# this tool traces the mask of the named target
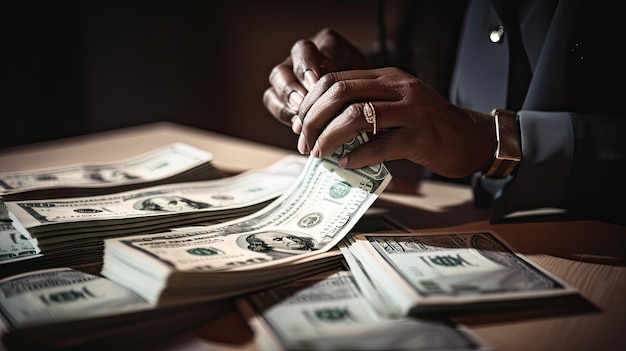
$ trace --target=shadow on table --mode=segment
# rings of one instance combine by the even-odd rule
[[[600,313],[603,311],[581,295],[570,295],[532,300],[507,302],[506,306],[497,309],[489,308],[481,309],[480,305],[473,306],[464,311],[446,314],[430,315],[421,315],[422,318],[449,319],[457,323],[475,326],[483,325],[516,322],[543,319],[552,319],[559,316],[570,316],[584,314],[593,314]]]

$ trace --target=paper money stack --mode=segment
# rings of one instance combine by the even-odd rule
[[[180,333],[206,322],[207,318],[215,318],[232,308],[227,301],[179,306],[175,308],[155,308],[131,291],[103,277],[70,268],[55,268],[51,269],[32,271],[0,280],[0,307],[4,318],[0,319],[0,329],[9,329],[2,333],[3,350],[115,350],[156,349]],[[2,327],[3,320],[6,324]]]
[[[0,264],[22,260],[41,256],[41,249],[36,241],[3,202],[25,200],[75,197],[111,193],[170,182],[215,179],[223,176],[212,164],[213,155],[183,143],[174,143],[126,160],[101,164],[82,164],[43,169],[36,169],[27,171],[0,173]]]
[[[298,278],[337,265],[342,257],[338,251],[331,251],[350,231],[389,183],[391,176],[384,164],[358,169],[345,169],[338,166],[338,159],[366,141],[363,135],[323,159],[309,157],[300,177],[285,193],[261,210],[247,216],[220,224],[195,228],[180,229],[172,232],[109,239],[105,240],[105,253],[102,274],[121,285],[133,290],[149,302],[160,305],[167,305],[234,296]]]
[[[414,315],[423,315],[440,312],[465,312],[478,309],[482,310],[503,307],[510,308],[531,301],[553,297],[577,294],[577,290],[512,249],[507,243],[494,232],[424,233],[356,234],[348,237],[339,247],[364,294],[377,310],[390,317]]]
[[[354,279],[350,271],[337,270],[326,272],[298,280],[237,299],[237,305],[243,316],[254,332],[255,346],[260,350],[444,350],[481,350],[490,349],[484,342],[465,327],[439,321],[404,317],[390,318],[380,314],[368,301]]]
[[[192,175],[207,180],[146,186],[132,190],[90,196],[4,201],[1,205],[6,209],[7,225],[0,229],[3,256],[1,262],[8,263],[3,268],[3,276],[38,268],[57,266],[66,266],[102,262],[103,240],[107,238],[135,234],[161,232],[180,226],[203,223],[215,223],[247,215],[256,211],[283,193],[299,177],[306,159],[299,156],[288,156],[265,169],[253,170],[229,177],[214,178],[218,175],[208,164],[212,159],[211,155],[182,144],[176,144],[135,161],[123,163],[130,168],[108,166],[129,174],[135,174],[148,184],[173,180],[187,179]],[[35,194],[46,194],[49,189],[30,183],[32,191],[26,191],[26,187],[21,188],[29,197]],[[130,186],[127,179],[122,179],[105,188],[110,191]],[[25,176],[26,180],[19,183],[14,176],[5,175],[4,179],[12,179],[14,184],[27,184],[29,179],[38,178],[33,175]],[[94,188],[99,192],[103,189],[88,183],[83,189],[90,194]],[[60,172],[66,180],[86,177]],[[139,187],[135,178],[131,186]],[[14,192],[12,199],[22,193]],[[73,167],[84,171],[85,167]],[[156,176],[158,172],[159,180],[154,180]]]
[[[121,192],[161,184],[214,179],[223,177],[222,173],[214,167],[212,154],[183,143],[172,143],[149,152],[129,159],[116,162],[96,164],[81,164],[45,169],[38,169],[19,172],[0,173],[0,195],[4,201],[10,201],[91,196]]]

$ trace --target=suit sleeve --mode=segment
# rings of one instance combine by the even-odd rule
[[[626,196],[626,119],[619,115],[559,112],[525,111],[518,111],[521,133],[522,161],[515,175],[509,179],[500,182],[487,180],[475,181],[473,185],[488,189],[492,196],[490,217],[492,221],[497,221],[514,212],[542,208],[556,208],[566,210],[568,215],[579,217],[588,217],[626,225],[624,200]]]

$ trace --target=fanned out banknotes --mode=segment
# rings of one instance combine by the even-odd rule
[[[339,246],[359,286],[372,305],[382,314],[392,317],[429,314],[435,312],[464,312],[476,309],[507,308],[547,298],[578,294],[577,290],[516,251],[493,231],[478,232],[438,233],[421,233],[357,234],[347,237]]]
[[[290,155],[263,169],[250,170],[233,176],[201,181],[159,185],[122,192],[103,195],[41,200],[8,201],[4,202],[14,224],[23,226],[29,234],[25,240],[34,239],[43,256],[36,258],[35,268],[45,268],[47,263],[59,266],[66,266],[102,262],[103,239],[133,234],[163,232],[175,227],[201,223],[217,223],[253,213],[281,195],[299,178],[307,158],[297,155]],[[21,270],[28,269],[29,262],[22,261],[8,267],[4,275],[17,273],[13,268]]]
[[[5,330],[1,333],[3,349],[12,350],[83,350],[91,349],[102,350],[112,349],[119,350],[148,349],[170,339],[180,333],[203,324],[208,320],[228,311],[234,307],[226,301],[187,305],[173,308],[155,308],[130,290],[100,276],[90,274],[70,268],[58,268],[33,271],[0,280],[0,301],[1,321],[5,326]]]
[[[98,164],[80,164],[44,169],[38,169],[19,172],[0,173],[0,195],[4,201],[12,201],[32,199],[45,199],[67,197],[91,196],[118,192],[166,183],[174,183],[221,178],[222,174],[212,163],[213,155],[190,145],[179,142],[164,146],[147,153],[122,161]]]
[[[237,299],[237,306],[244,318],[254,331],[255,337],[254,341],[257,350],[404,350],[487,350],[491,348],[465,327],[439,321],[407,317],[389,318],[381,314],[371,305],[357,285],[350,271],[336,270],[326,272],[298,280]]]
[[[330,155],[321,159],[310,157],[299,177],[285,193],[264,208],[250,215],[224,223],[202,227],[180,228],[170,232],[106,239],[102,274],[121,285],[131,289],[151,303],[161,305],[184,303],[230,297],[282,283],[336,266],[343,257],[338,250],[331,250],[354,226],[389,183],[392,176],[383,164],[357,169],[345,169],[338,166],[338,159],[367,141],[366,135],[362,134]]]

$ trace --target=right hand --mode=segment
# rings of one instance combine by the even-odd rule
[[[320,77],[327,73],[343,70],[362,69],[367,65],[364,55],[352,44],[345,38],[331,29],[323,29],[309,39],[303,39],[296,42],[291,49],[291,54],[282,62],[273,68],[269,77],[270,87],[266,89],[263,98],[264,104],[270,113],[280,122],[291,127],[294,133],[301,134],[302,124],[298,114],[301,102]]]
[[[365,118],[365,102],[370,102],[375,110],[377,134],[370,134],[369,141],[339,159],[339,166],[346,168],[360,168],[394,160],[406,159],[445,177],[456,178],[464,177],[486,168],[492,163],[496,142],[493,116],[452,104],[434,89],[412,75],[394,66],[376,69],[354,70],[332,72],[323,76],[308,93],[301,105],[299,115],[302,124],[298,147],[299,152],[319,158],[325,157],[363,132],[373,132],[373,126]]]

